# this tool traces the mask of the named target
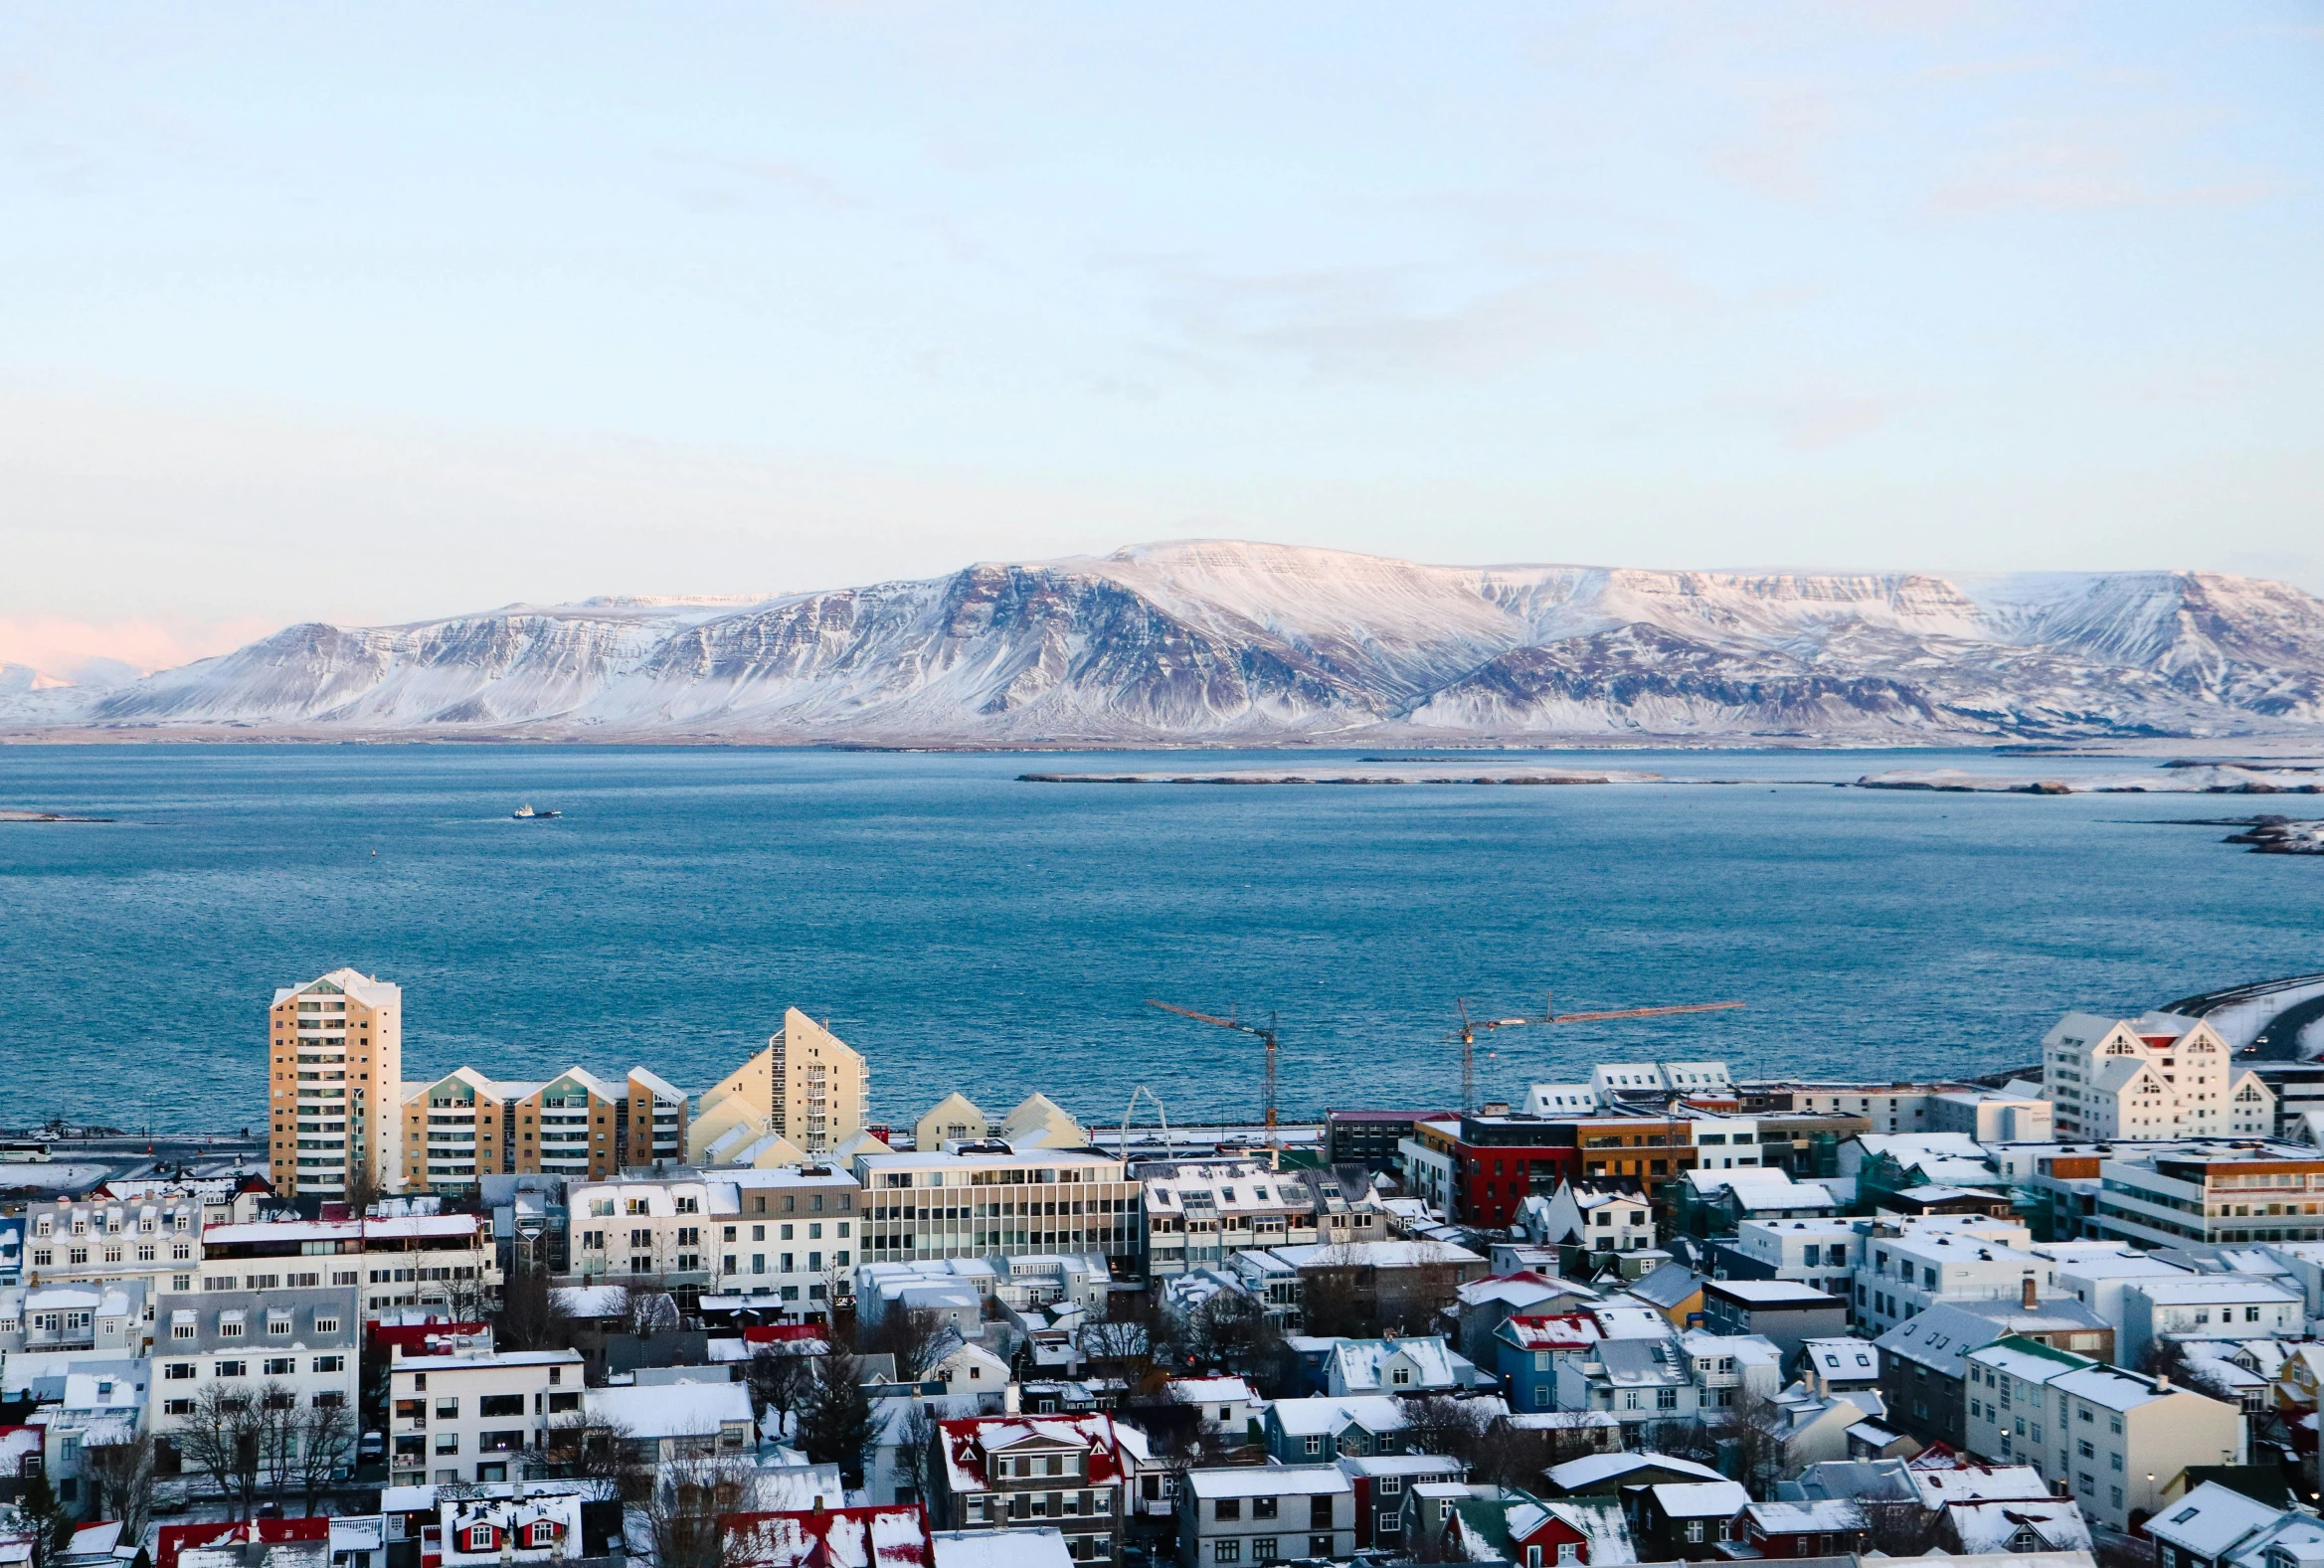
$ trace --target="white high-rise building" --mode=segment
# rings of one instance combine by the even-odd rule
[[[2044,1095],[2056,1108],[2055,1127],[2057,1137],[2122,1140],[2272,1135],[2275,1110],[2273,1094],[2254,1072],[2235,1069],[2231,1047],[2205,1020],[2153,1012],[2129,1020],[2079,1012],[2066,1014],[2044,1039]]]

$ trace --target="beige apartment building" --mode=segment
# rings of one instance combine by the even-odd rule
[[[794,1006],[787,1010],[782,1031],[769,1039],[768,1047],[702,1095],[685,1139],[689,1165],[753,1164],[769,1139],[781,1139],[801,1154],[828,1153],[862,1132],[868,1122],[868,1072],[863,1057]]]
[[[620,1085],[576,1066],[546,1082],[500,1082],[463,1066],[436,1081],[401,1085],[403,1184],[406,1190],[446,1193],[474,1189],[486,1174],[548,1173],[573,1178],[603,1179],[628,1168],[680,1161],[687,1125],[686,1097],[654,1073],[635,1067]]]
[[[269,1165],[275,1190],[284,1196],[347,1197],[351,1175],[361,1172],[370,1187],[399,1191],[405,1164],[401,1156],[397,1091],[401,1079],[400,986],[343,967],[303,984],[277,990],[269,1009]]]

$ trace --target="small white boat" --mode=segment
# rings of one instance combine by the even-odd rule
[[[558,817],[561,813],[555,810],[536,810],[528,800],[511,814],[515,819],[522,820],[548,819]]]

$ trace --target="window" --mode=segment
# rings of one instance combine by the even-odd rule
[[[1213,1561],[1217,1563],[1237,1563],[1241,1561],[1241,1542],[1233,1537],[1214,1541]]]
[[[190,1362],[172,1362],[165,1364],[164,1374],[165,1380],[190,1380],[198,1377],[198,1364]]]
[[[1219,1521],[1239,1521],[1242,1517],[1242,1498],[1219,1498],[1214,1501],[1214,1518]]]
[[[269,1357],[265,1362],[265,1375],[271,1377],[295,1375],[295,1357]]]
[[[1689,1520],[1686,1525],[1684,1534],[1687,1542],[1691,1544],[1700,1544],[1703,1539],[1703,1523],[1699,1520]]]
[[[1312,1435],[1305,1438],[1304,1443],[1304,1452],[1309,1456],[1319,1456],[1323,1451],[1323,1441],[1321,1437]]]
[[[525,1406],[524,1395],[517,1394],[481,1395],[477,1401],[477,1414],[479,1418],[523,1416]]]
[[[1251,1498],[1252,1504],[1251,1517],[1255,1520],[1272,1520],[1278,1517],[1279,1499],[1272,1496]]]
[[[222,1359],[216,1363],[214,1375],[221,1379],[236,1379],[247,1375],[247,1363],[240,1360],[228,1360]]]
[[[339,1329],[339,1319],[335,1316],[318,1316],[315,1320],[315,1330],[318,1334],[329,1333],[336,1333]]]

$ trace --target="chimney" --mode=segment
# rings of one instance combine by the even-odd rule
[[[2030,1312],[2038,1307],[2036,1280],[2031,1274],[2022,1278],[2022,1307]]]
[[[2157,1392],[2168,1392],[2170,1388],[2170,1380],[2168,1375],[2158,1374],[2155,1379],[2155,1384]]]

